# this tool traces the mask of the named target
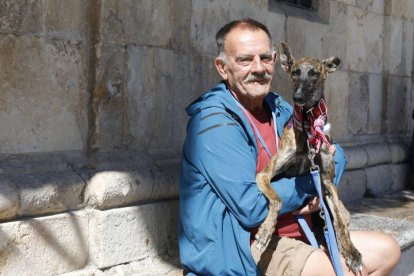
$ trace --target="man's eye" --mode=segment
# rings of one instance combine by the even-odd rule
[[[261,59],[261,61],[267,63],[271,63],[273,60],[271,56],[265,55],[267,56],[262,56]]]
[[[245,66],[250,64],[252,60],[253,59],[249,58],[245,57],[247,58],[240,58],[236,59],[237,64]]]

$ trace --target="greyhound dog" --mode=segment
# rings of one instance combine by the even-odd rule
[[[330,138],[322,131],[330,125],[326,123],[327,115],[324,97],[324,83],[329,73],[335,72],[341,60],[336,57],[331,57],[322,61],[314,58],[303,58],[295,60],[289,48],[285,43],[281,42],[277,48],[277,54],[283,70],[289,74],[293,82],[294,115],[284,128],[279,149],[277,155],[273,157],[262,171],[258,173],[256,177],[259,189],[269,201],[269,212],[265,220],[261,225],[255,237],[256,246],[260,251],[267,247],[276,224],[277,217],[282,205],[281,200],[270,184],[271,179],[282,174],[289,176],[293,176],[309,172],[314,161],[319,166],[324,197],[332,213],[339,251],[344,257],[348,267],[355,273],[362,271],[362,257],[351,241],[348,228],[350,218],[347,210],[339,199],[337,190],[333,182],[335,171],[333,154],[329,152]]]

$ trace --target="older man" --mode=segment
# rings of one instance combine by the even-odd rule
[[[267,28],[259,22],[250,19],[228,22],[216,35],[219,54],[215,61],[215,66],[223,81],[200,97],[187,108],[189,119],[182,159],[180,179],[180,216],[179,239],[181,261],[187,275],[335,275],[329,257],[323,250],[310,247],[293,214],[303,214],[309,219],[310,214],[318,209],[318,201],[311,176],[307,174],[291,178],[281,178],[271,183],[282,199],[283,205],[276,230],[268,249],[262,256],[252,245],[255,230],[263,221],[268,211],[266,199],[258,189],[255,178],[257,172],[263,168],[272,155],[276,154],[283,127],[292,114],[292,107],[281,97],[274,93],[269,93],[275,64],[275,54],[272,48],[271,36]],[[398,244],[390,236],[375,232],[351,232],[351,239],[363,255],[364,275],[388,275],[397,263],[400,255]],[[338,183],[346,163],[342,149],[337,145],[335,155],[336,179]],[[352,275],[343,264],[345,274]]]

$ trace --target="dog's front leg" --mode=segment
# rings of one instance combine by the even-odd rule
[[[337,191],[332,181],[328,180],[323,182],[327,184],[324,185],[328,193],[325,198],[333,217],[335,231],[336,233],[336,237],[340,252],[344,256],[347,266],[355,273],[362,271],[363,267],[362,260],[362,256],[352,243],[348,229],[349,219],[349,212],[345,208],[342,203],[339,199]]]
[[[282,206],[281,200],[276,192],[271,185],[271,179],[282,172],[288,164],[289,160],[293,160],[292,156],[296,153],[286,147],[280,149],[278,154],[270,160],[266,166],[261,172],[257,174],[256,179],[259,189],[264,195],[267,199],[269,203],[269,211],[264,221],[259,228],[255,238],[256,239],[255,244],[256,248],[261,251],[266,248],[270,241],[276,225],[278,214]]]

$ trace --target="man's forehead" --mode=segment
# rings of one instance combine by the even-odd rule
[[[225,39],[225,47],[226,51],[234,52],[235,51],[240,52],[238,51],[259,50],[263,53],[267,52],[271,52],[271,42],[268,36],[263,30],[259,29],[236,28],[227,35]]]

